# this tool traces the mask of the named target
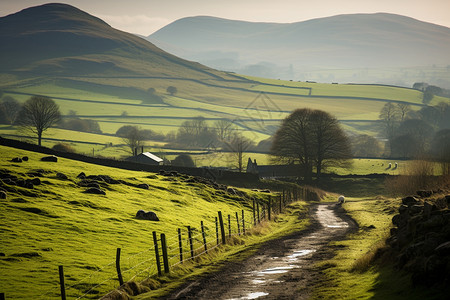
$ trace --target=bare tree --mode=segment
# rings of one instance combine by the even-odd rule
[[[59,107],[53,100],[47,97],[39,96],[34,96],[26,101],[23,106],[18,116],[17,121],[20,126],[25,129],[29,130],[33,133],[37,135],[38,139],[38,145],[41,145],[42,135],[45,130],[57,123],[60,119],[61,113],[60,115]]]
[[[142,132],[138,126],[127,126],[127,130],[122,133],[122,139],[125,144],[129,147],[132,154],[137,154],[137,149],[142,146],[143,146],[143,142],[144,138],[143,137]]]
[[[298,109],[284,119],[280,128],[275,134],[271,150],[272,155],[291,163],[297,163],[300,165],[299,172],[307,181],[312,179],[312,173],[314,167],[318,178],[320,177],[323,169],[329,166],[336,165],[346,166],[350,165],[351,151],[349,140],[340,127],[337,119],[324,111],[307,109]]]
[[[203,147],[212,148],[216,147],[217,136],[214,129],[209,127],[204,117],[199,116],[191,120],[183,122],[180,127],[177,133],[177,142],[181,145],[189,147]]]
[[[407,115],[411,110],[411,108],[409,104],[405,103],[397,103],[397,107],[398,113],[400,120],[400,122],[403,122],[405,119]]]
[[[389,142],[390,151],[392,154],[392,142],[394,138],[396,135],[396,130],[398,126],[400,117],[399,119],[398,109],[392,103],[388,102],[383,107],[380,112],[379,118],[382,122],[382,130]]]
[[[243,168],[244,156],[244,152],[254,147],[256,145],[253,141],[239,133],[235,133],[229,140],[225,142],[225,149],[228,150],[237,161],[237,165],[239,172],[242,172]]]
[[[223,141],[227,140],[231,137],[234,130],[234,125],[231,120],[227,119],[221,119],[217,121],[214,124],[219,141]]]

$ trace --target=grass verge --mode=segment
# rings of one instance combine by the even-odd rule
[[[358,231],[350,235],[343,241],[333,242],[333,249],[338,249],[334,257],[316,265],[317,270],[321,271],[323,275],[320,282],[315,285],[313,299],[442,299],[446,298],[438,291],[418,287],[412,288],[409,275],[397,271],[391,265],[380,263],[377,259],[377,250],[382,247],[391,227],[391,220],[400,204],[399,200],[378,197],[374,198],[354,198],[346,202],[343,207],[347,212],[359,225]]]

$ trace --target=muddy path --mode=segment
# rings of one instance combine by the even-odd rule
[[[264,244],[250,257],[242,261],[227,263],[219,272],[207,275],[185,285],[163,299],[296,299],[308,299],[311,292],[311,288],[320,278],[320,271],[312,266],[317,262],[329,258],[332,254],[332,248],[328,246],[330,241],[343,239],[345,235],[356,228],[356,224],[344,214],[342,210],[334,204],[319,204],[311,206],[310,213],[313,222],[308,229]]]

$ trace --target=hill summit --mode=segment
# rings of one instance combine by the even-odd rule
[[[450,64],[450,28],[420,21],[406,16],[384,13],[373,14],[347,14],[293,23],[264,23],[237,21],[205,16],[192,17],[180,19],[166,26],[148,37],[150,41],[162,48],[181,57],[198,61],[211,67],[253,75],[287,79],[306,80],[312,70],[360,69],[399,68],[436,65],[445,67]]]
[[[63,4],[45,4],[45,5],[28,8],[16,13],[0,18],[0,68],[5,72],[27,73],[47,75],[80,75],[105,74],[112,75],[116,74],[141,75],[163,75],[203,73],[209,69],[201,65],[183,60],[165,52],[146,40],[131,34],[117,30],[98,18],[69,5]]]

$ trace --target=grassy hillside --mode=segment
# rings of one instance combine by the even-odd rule
[[[0,40],[3,46],[0,50],[0,65],[4,73],[12,72],[21,77],[53,75],[59,76],[96,74],[101,75],[146,75],[171,76],[182,74],[187,76],[196,77],[215,78],[214,71],[197,63],[186,61],[161,50],[152,44],[134,35],[114,29],[102,20],[72,6],[64,4],[53,3],[28,8],[16,13],[0,18]]]
[[[114,263],[116,248],[122,248],[122,266],[125,280],[130,280],[134,273],[130,269],[154,254],[146,249],[152,248],[152,232],[165,233],[171,239],[176,237],[177,228],[193,227],[199,229],[202,220],[210,232],[207,240],[215,240],[214,218],[219,210],[226,215],[244,210],[250,221],[251,212],[248,202],[199,183],[190,183],[181,177],[167,177],[149,173],[120,170],[59,158],[57,163],[39,161],[43,155],[1,146],[0,175],[8,174],[24,179],[40,178],[41,184],[29,189],[0,182],[2,189],[7,191],[7,198],[0,200],[1,235],[0,258],[1,271],[0,278],[0,291],[6,293],[7,299],[57,299],[58,289],[58,266],[64,264],[69,297],[79,295],[89,287],[102,282],[106,278],[115,277]],[[107,175],[116,180],[121,180],[121,184],[98,183],[107,195],[96,195],[84,193],[86,189],[80,186],[77,176],[81,172],[90,175]],[[139,209],[155,211],[160,222],[139,220],[134,217]],[[276,234],[293,224],[288,219],[273,226],[271,234]],[[98,294],[116,286],[116,280],[110,280],[96,289]],[[28,156],[30,161],[19,163],[10,162],[11,158]],[[149,190],[135,187],[142,183],[148,184]],[[58,172],[65,174],[68,179],[57,177]],[[254,192],[248,192],[256,197],[264,197]],[[88,276],[101,269],[93,278]],[[258,241],[256,236],[249,244]]]
[[[0,42],[6,46],[0,48],[0,91],[22,102],[34,95],[50,96],[58,104],[63,115],[75,112],[79,117],[97,120],[104,135],[95,136],[64,131],[64,139],[75,144],[77,150],[85,153],[101,151],[100,144],[109,143],[118,144],[117,138],[109,137],[124,125],[133,125],[163,133],[176,132],[183,122],[202,115],[211,127],[218,119],[226,118],[231,120],[242,134],[258,142],[273,135],[282,119],[295,109],[305,107],[324,110],[337,117],[348,133],[378,135],[379,129],[377,121],[380,110],[386,102],[410,104],[413,111],[422,108],[423,93],[419,91],[405,88],[379,85],[331,84],[305,82],[285,81],[245,76],[214,70],[194,62],[184,60],[165,52],[149,42],[133,35],[114,29],[101,20],[72,6],[61,4],[49,4],[29,8],[15,14],[0,18]],[[20,136],[15,127],[1,126],[0,134]],[[119,157],[120,150],[110,148],[102,155]],[[448,98],[434,97],[430,104],[434,105],[442,101],[450,102]],[[167,92],[167,87],[176,87],[177,92],[171,94]],[[55,136],[62,136],[60,131],[53,131]],[[388,18],[386,15],[377,15],[378,19]],[[112,150],[119,150],[115,155]],[[266,24],[269,28],[274,24]]]

